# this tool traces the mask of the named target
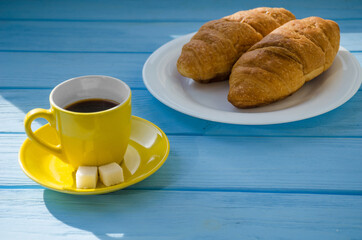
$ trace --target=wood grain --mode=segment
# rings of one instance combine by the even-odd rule
[[[209,0],[144,1],[132,0],[46,1],[2,0],[0,4],[0,162],[0,231],[1,239],[224,239],[362,239],[362,221],[362,95],[360,91],[348,102],[336,110],[318,117],[293,123],[264,126],[239,126],[216,123],[189,117],[160,104],[144,87],[141,73],[143,64],[150,54],[165,43],[181,35],[196,31],[204,22],[230,14],[238,10],[254,8],[258,6],[285,7],[301,19],[313,15],[336,20],[341,28],[341,44],[353,53],[362,64],[362,5],[360,0],[298,1],[223,1]],[[133,114],[148,119],[159,126],[168,134],[171,144],[170,156],[163,167],[149,178],[127,189],[110,194],[94,196],[72,196],[44,189],[25,176],[18,165],[18,150],[26,137],[23,130],[23,119],[26,112],[35,107],[49,108],[48,95],[55,85],[69,78],[89,74],[102,74],[117,77],[127,82],[133,90]],[[33,128],[39,127],[45,121],[36,121]]]
[[[150,178],[132,187],[134,189],[164,189],[195,190],[213,189],[218,190],[290,192],[300,192],[362,194],[362,163],[359,159],[362,155],[362,138],[283,138],[279,137],[265,138],[254,137],[176,136],[169,136],[171,147],[170,156],[163,167]],[[25,138],[25,134],[0,134],[0,150],[3,164],[6,164],[7,168],[0,168],[0,186],[37,185],[22,173],[17,161],[18,151]]]
[[[99,22],[45,21],[14,21],[2,20],[0,23],[0,51],[46,51],[77,52],[152,52],[165,43],[171,40],[175,37],[197,31],[204,22]],[[342,20],[337,21],[340,26],[341,32],[341,45],[351,51],[358,51],[362,50],[362,19],[360,20],[350,20],[346,21]]]
[[[110,54],[104,53],[63,53],[41,52],[0,52],[1,71],[0,72],[0,89],[4,87],[21,88],[53,88],[58,84],[66,80],[77,76],[90,75],[104,75],[116,77],[127,82],[131,88],[140,88],[145,89],[142,79],[142,68],[144,63],[150,54],[146,53],[126,54],[114,53]]]
[[[76,76],[89,75],[106,75],[116,77],[126,82],[132,89],[146,89],[142,79],[142,71],[143,65],[149,56],[149,53],[85,53],[43,52],[0,52],[1,69],[0,74],[0,88],[52,88],[63,81]],[[362,64],[362,52],[353,52],[352,54],[356,57],[358,61]]]
[[[146,90],[133,90],[132,102],[133,106],[132,114],[147,119],[156,124],[168,134],[185,135],[200,135],[243,136],[310,136],[333,137],[362,137],[362,110],[360,106],[362,105],[362,92],[360,91],[349,101],[342,106],[326,114],[306,120],[283,124],[260,126],[248,126],[224,124],[199,119],[188,116],[174,110],[162,104],[156,99]],[[51,89],[0,89],[0,111],[2,114],[0,118],[0,132],[24,132],[23,124],[23,120],[27,112],[34,108],[49,108],[49,96]],[[38,127],[45,121],[36,121],[33,125],[34,129]]]
[[[292,194],[271,194],[227,192],[189,192],[167,191],[119,191],[112,194],[93,196],[74,196],[58,193],[48,190],[32,190],[0,190],[1,197],[0,201],[1,227],[0,232],[3,239],[137,239],[278,239],[359,239],[362,234],[362,196],[355,196]]]
[[[0,17],[8,19],[34,19],[38,20],[49,19],[59,20],[68,19],[74,20],[117,21],[128,20],[138,21],[142,20],[155,21],[181,21],[194,20],[205,21],[222,17],[240,10],[245,10],[257,7],[265,6],[274,7],[283,7],[295,14],[297,18],[302,18],[312,16],[317,16],[336,19],[343,18],[361,18],[361,12],[362,8],[359,0],[350,0],[346,1],[334,0],[307,0],[295,2],[291,1],[276,0],[272,1],[264,0],[260,0],[256,2],[250,1],[238,1],[226,0],[222,1],[214,0],[201,0],[197,1],[189,0],[174,0],[171,5],[168,0],[150,1],[127,0],[121,1],[113,0],[105,2],[100,0],[80,1],[66,0],[61,2],[54,0],[18,1],[9,0],[0,2]]]

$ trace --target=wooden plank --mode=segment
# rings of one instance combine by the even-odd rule
[[[14,88],[18,87],[23,88],[23,87],[32,88],[30,87],[52,88],[63,81],[76,76],[87,75],[104,75],[113,76],[123,80],[132,88],[139,88],[146,89],[142,79],[142,71],[143,65],[149,56],[149,53],[139,53],[135,54],[123,53],[114,53],[110,54],[104,53],[65,53],[43,52],[0,52],[0,88],[5,87],[9,87]],[[362,52],[353,52],[352,54],[357,58],[362,66]]]
[[[172,35],[183,35],[196,30],[203,24],[199,22],[185,23],[169,22],[163,23],[155,22],[144,23],[104,22],[46,22],[20,21],[0,21],[0,50],[33,51],[78,51],[82,52],[86,51],[97,52],[152,52],[164,43],[172,39]]]
[[[82,1],[67,0],[61,2],[52,0],[44,1],[40,0],[34,1],[15,1],[9,0],[0,2],[0,17],[7,19],[53,19],[57,20],[61,19],[84,20],[148,20],[152,21],[159,20],[197,20],[204,21],[219,18],[237,11],[249,9],[261,6],[279,7],[283,7],[293,12],[297,18],[302,18],[310,16],[318,16],[326,18],[360,18],[362,6],[360,0],[346,0],[342,1],[338,0],[320,1],[307,0],[295,2],[291,1],[276,0],[271,2],[267,0],[260,0],[256,2],[250,1],[237,1],[227,0],[223,1],[211,0],[201,0],[197,1],[189,0],[179,0],[170,2],[166,0],[154,1],[150,2],[129,0],[123,1],[114,0],[105,2],[100,0]]]
[[[133,90],[132,102],[133,106],[133,114],[149,120],[153,122],[163,129],[167,134],[200,135],[219,135],[250,136],[297,136],[362,137],[362,110],[360,106],[362,105],[362,92],[360,91],[348,102],[339,108],[320,116],[305,120],[291,123],[261,126],[246,126],[217,123],[199,119],[188,116],[174,110],[162,104],[156,99],[146,90]],[[23,120],[27,112],[34,108],[49,108],[49,103],[48,99],[51,89],[0,89],[0,132],[24,132],[23,125]],[[33,126],[38,128],[43,121],[36,121]]]
[[[220,189],[283,192],[350,193],[362,193],[362,164],[361,160],[362,152],[362,138],[287,138],[273,137],[269,138],[251,137],[184,136],[177,136],[169,135],[171,147],[170,155],[164,166],[155,175],[130,188],[137,189],[180,189],[184,190],[201,189],[215,190]],[[37,185],[22,173],[17,161],[19,148],[25,139],[25,134],[0,134],[0,151],[2,164],[7,166],[0,169],[0,186]]]
[[[123,239],[273,239],[359,239],[362,234],[362,196],[315,195],[301,194],[273,194],[226,192],[131,191],[119,191],[112,194],[93,196],[77,196],[67,195],[47,190],[1,190],[0,209],[1,234],[3,239]]]
[[[60,53],[38,52],[0,52],[0,87],[31,87],[52,88],[63,81],[77,76],[88,75],[106,75],[116,77],[127,82],[131,88],[141,88],[145,89],[142,79],[142,67],[150,54],[126,54],[114,53],[110,54],[102,53]]]
[[[204,22],[75,22],[61,21],[57,22],[47,21],[0,21],[0,51],[65,51],[88,52],[152,52],[165,43],[171,40],[176,36],[183,35],[192,32],[197,31]],[[341,45],[352,51],[358,51],[362,50],[362,43],[360,40],[362,37],[362,19],[360,20],[338,21],[341,29]]]

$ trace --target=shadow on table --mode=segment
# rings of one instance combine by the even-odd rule
[[[109,194],[100,195],[84,196],[70,195],[48,190],[44,190],[43,196],[45,205],[51,214],[60,221],[72,227],[93,233],[96,237],[103,240],[112,239],[120,239],[130,232],[137,235],[137,228],[143,227],[136,225],[139,221],[136,216],[140,216],[139,212],[153,204],[158,204],[152,200],[154,194],[150,191],[124,190]]]
[[[130,188],[107,194],[86,196],[65,194],[46,189],[44,191],[43,197],[45,205],[50,213],[57,219],[67,225],[92,233],[98,238],[103,240],[112,239],[120,239],[127,235],[127,233],[137,234],[143,226],[139,226],[140,218],[159,206],[158,200],[160,196],[160,190],[172,185],[176,178],[173,172],[172,168],[178,168],[180,163],[177,156],[177,151],[171,151],[169,158],[173,158],[173,164],[170,169],[169,160],[154,174],[148,178]]]

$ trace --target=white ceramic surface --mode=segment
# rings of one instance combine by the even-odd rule
[[[351,98],[358,90],[361,84],[362,79],[361,68],[356,58],[344,48],[340,47],[339,51],[331,68],[316,78],[306,84],[298,91],[285,99],[263,107],[248,109],[237,109],[227,101],[227,96],[229,88],[227,81],[208,84],[200,84],[179,74],[176,67],[176,63],[181,51],[183,45],[188,42],[194,33],[177,38],[167,43],[155,51],[148,59],[144,65],[143,70],[143,79],[147,88],[153,96],[166,105],[185,114],[199,118],[212,121],[235,124],[254,125],[273,124],[289,122],[300,120],[317,116],[332,110],[340,106]]]

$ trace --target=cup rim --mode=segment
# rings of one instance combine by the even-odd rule
[[[119,79],[110,76],[102,75],[85,75],[83,76],[75,77],[64,81],[55,86],[52,90],[49,96],[49,101],[51,106],[62,112],[75,115],[80,115],[84,116],[89,115],[94,115],[105,114],[105,113],[113,111],[127,104],[131,99],[131,95],[132,95],[130,87],[123,81]],[[53,100],[53,95],[54,93],[60,86],[69,82],[78,80],[79,79],[86,78],[89,77],[94,77],[107,78],[111,79],[116,80],[123,84],[124,86],[128,91],[128,95],[126,99],[122,102],[116,106],[105,110],[94,112],[76,112],[67,110],[57,105]]]

